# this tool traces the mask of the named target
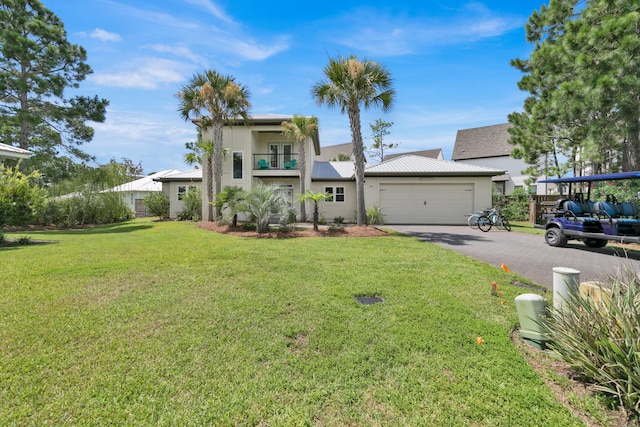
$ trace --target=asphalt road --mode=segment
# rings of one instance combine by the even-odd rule
[[[510,232],[492,229],[488,232],[472,229],[466,226],[402,225],[384,225],[386,227],[456,251],[498,267],[504,264],[512,271],[538,284],[551,289],[553,282],[553,267],[567,267],[580,271],[580,281],[601,280],[617,273],[621,267],[626,267],[637,273],[640,273],[640,251],[620,247],[590,248],[578,241],[570,241],[565,248],[552,247],[546,244],[543,237],[515,232]]]

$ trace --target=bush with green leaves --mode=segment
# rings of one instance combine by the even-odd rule
[[[200,188],[195,187],[191,187],[183,197],[182,202],[184,203],[184,207],[183,211],[178,214],[178,220],[182,220],[199,221],[202,216],[202,193]]]
[[[124,202],[118,193],[99,192],[89,189],[82,193],[77,193],[66,197],[48,198],[38,213],[38,223],[45,225],[53,224],[64,227],[72,227],[90,224],[107,224],[125,221],[133,218],[134,214]]]
[[[500,210],[507,219],[518,221],[526,221],[529,217],[529,196],[522,187],[517,187],[511,194],[506,196],[502,195],[494,196],[494,207]]]
[[[169,218],[170,204],[169,197],[165,194],[161,192],[152,192],[143,198],[143,203],[148,213],[149,213],[153,216],[157,216],[161,219]]]
[[[602,298],[583,295],[578,292],[572,292],[561,310],[553,313],[546,325],[551,339],[550,346],[557,353],[578,373],[594,383],[597,390],[610,397],[628,412],[629,417],[640,418],[640,280],[637,275],[628,271],[612,279],[607,288],[601,288]]]
[[[605,201],[607,198],[616,200],[619,202],[634,202],[640,209],[640,204],[638,198],[638,194],[640,191],[640,180],[621,180],[617,181],[606,181],[593,184],[590,197],[594,201]]]
[[[372,225],[380,225],[384,224],[384,217],[382,212],[382,208],[379,206],[373,206],[366,209],[366,214],[367,224]]]
[[[40,175],[36,172],[26,175],[15,168],[0,166],[0,227],[7,225],[24,225],[33,222],[37,217],[38,210],[43,206],[45,199],[45,193],[35,183]]]

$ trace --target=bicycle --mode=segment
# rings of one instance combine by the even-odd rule
[[[493,209],[486,215],[481,215],[477,220],[478,227],[481,231],[486,232],[490,231],[493,225],[494,226],[499,229],[506,229],[507,231],[511,231],[511,227],[509,222],[497,209]]]
[[[473,229],[477,229],[478,227],[478,218],[483,215],[486,211],[477,211],[474,213],[468,214],[468,223],[469,227]]]

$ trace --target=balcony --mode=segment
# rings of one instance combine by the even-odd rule
[[[288,153],[282,154],[268,153],[258,154],[253,154],[252,164],[253,174],[255,176],[299,176],[298,169],[298,157],[297,153]]]

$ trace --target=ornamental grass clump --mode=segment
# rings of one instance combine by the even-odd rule
[[[596,389],[618,402],[630,418],[640,419],[640,278],[628,271],[612,279],[609,288],[600,287],[601,297],[597,297],[598,292],[590,296],[575,292],[570,296],[560,312],[555,312],[548,322],[548,327],[551,339],[550,347],[554,350],[579,374],[589,381],[593,382]]]

